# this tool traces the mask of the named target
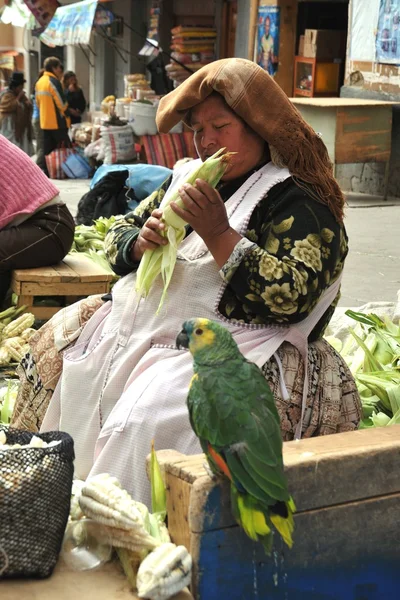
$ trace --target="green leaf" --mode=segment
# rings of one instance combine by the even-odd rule
[[[272,254],[276,254],[278,252],[280,243],[278,239],[271,233],[270,233],[267,239],[266,245],[265,248],[268,252]]]
[[[374,412],[372,416],[370,418],[372,421],[374,426],[376,427],[380,427],[387,426],[390,422],[391,419],[385,414],[381,412],[377,413]]]
[[[154,440],[152,441],[151,454],[150,479],[151,487],[152,513],[161,513],[166,515],[166,490],[162,475],[161,470],[154,447]]]
[[[229,317],[234,310],[236,305],[228,303],[225,307],[226,315]]]
[[[327,228],[323,228],[321,232],[321,236],[324,241],[329,244],[330,243],[332,242],[333,238],[336,235],[331,230]]]
[[[254,294],[248,294],[244,297],[249,300],[253,302],[262,302],[262,298],[261,297]]]
[[[306,239],[307,239],[312,246],[319,249],[321,246],[321,239],[319,235],[317,234],[309,234]]]
[[[292,225],[294,221],[294,217],[292,216],[271,227],[276,234],[281,234],[286,232],[290,230]]]

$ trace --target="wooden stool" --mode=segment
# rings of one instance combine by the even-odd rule
[[[239,529],[232,515],[229,486],[220,479],[212,480],[204,468],[205,455],[185,456],[173,450],[158,450],[157,456],[166,477],[168,528],[173,543],[185,545],[192,555],[193,563],[191,592],[197,600],[289,598],[304,599],[392,599],[400,597],[398,567],[400,556],[398,517],[400,509],[400,424],[286,442],[282,445],[285,471],[297,509],[295,516],[294,544],[291,551],[284,545],[278,533],[274,537],[274,555],[267,557],[261,543],[254,543]]]
[[[41,296],[65,296],[64,307],[76,301],[79,297],[109,292],[111,282],[114,276],[99,265],[85,256],[76,253],[67,255],[62,262],[53,266],[13,270],[11,287],[13,292],[19,296],[17,306],[27,305],[27,310],[33,313],[37,319],[45,320],[51,317],[63,307],[35,306],[34,299]]]

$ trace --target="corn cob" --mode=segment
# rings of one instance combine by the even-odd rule
[[[20,336],[24,342],[29,342],[29,341],[37,332],[38,331],[30,327],[28,327],[22,332]]]
[[[13,337],[17,336],[21,333],[27,328],[31,328],[35,320],[34,314],[30,313],[25,313],[20,316],[16,319],[12,321],[7,325],[6,325],[2,331],[2,338],[4,339]]]
[[[153,250],[146,250],[141,260],[137,273],[136,290],[140,296],[147,296],[156,277],[161,273],[164,287],[157,313],[161,310],[173,273],[177,255],[177,248],[185,236],[185,227],[186,223],[182,218],[175,214],[170,205],[173,201],[180,207],[185,208],[178,192],[166,195],[160,206],[163,211],[162,219],[166,226],[162,235],[168,238],[168,245],[160,246]],[[196,179],[200,178],[208,182],[214,188],[222,177],[228,165],[229,159],[232,153],[224,153],[226,149],[222,148],[205,161],[199,168],[192,172],[186,182],[195,185]]]
[[[191,577],[192,559],[185,546],[177,546],[171,543],[165,543],[158,547],[145,558],[140,565],[137,575],[136,583],[139,597],[154,600],[166,600],[187,586],[190,582]]]
[[[21,338],[16,336],[17,337],[7,338],[1,342],[1,347],[7,350],[10,358],[16,362],[20,362],[22,359],[25,353],[21,344]]]
[[[147,507],[134,501],[128,493],[121,488],[117,479],[106,474],[101,474],[92,478],[83,486],[79,500],[80,507],[84,514],[107,527],[112,538],[113,545],[130,549],[136,551],[155,548],[161,542],[149,534],[148,512]]]
[[[7,348],[3,346],[0,346],[0,366],[4,366],[9,364],[10,360],[10,356],[9,352]]]

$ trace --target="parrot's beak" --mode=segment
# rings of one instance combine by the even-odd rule
[[[182,330],[178,335],[176,339],[176,345],[178,349],[183,348],[188,348],[189,346],[189,337],[185,330]]]

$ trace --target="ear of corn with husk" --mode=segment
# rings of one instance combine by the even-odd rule
[[[166,226],[162,234],[167,238],[169,243],[164,246],[160,246],[153,250],[146,250],[141,260],[137,273],[136,290],[140,296],[147,296],[156,277],[161,274],[164,286],[159,306],[157,312],[158,313],[164,302],[174,269],[177,255],[177,249],[185,235],[185,227],[187,223],[172,210],[170,203],[174,202],[183,209],[184,205],[177,191],[173,194],[167,194],[160,206],[163,211],[162,219]],[[222,177],[228,165],[230,156],[234,153],[226,153],[224,147],[205,161],[200,167],[190,174],[185,183],[189,183],[195,186],[196,179],[202,179],[208,182],[212,187],[216,186]]]
[[[346,315],[355,320],[357,324],[355,328],[349,328],[350,336],[340,351],[355,378],[362,404],[363,418],[360,424],[360,428],[379,427],[400,423],[400,325],[393,322],[387,317],[380,317],[374,314],[365,314],[347,310]]]

